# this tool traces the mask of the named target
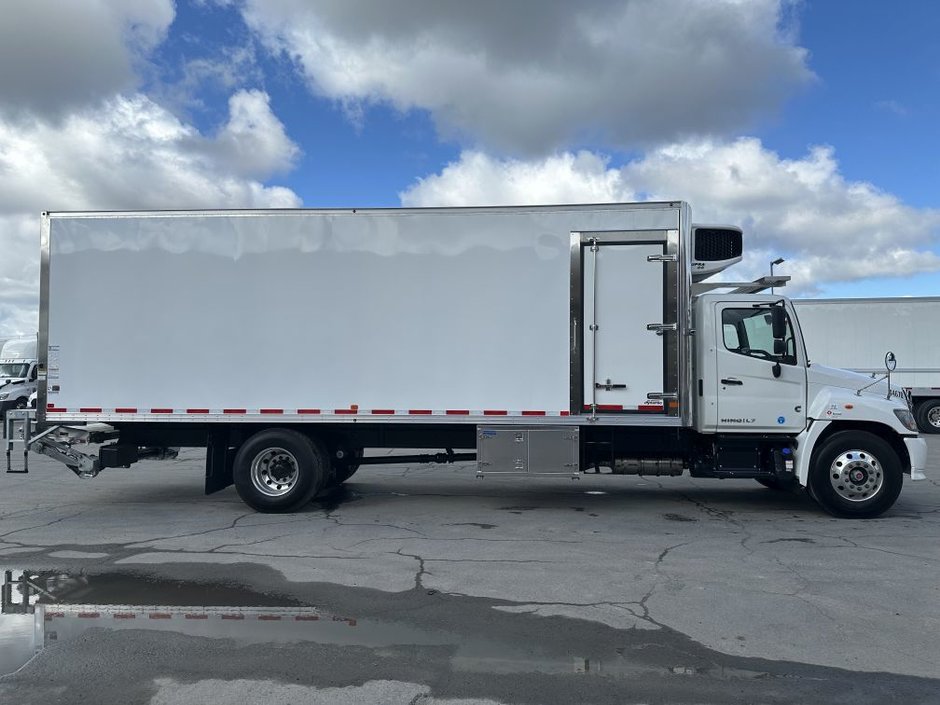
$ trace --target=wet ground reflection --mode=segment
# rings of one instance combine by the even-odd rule
[[[401,646],[440,646],[448,649],[452,670],[481,673],[598,674],[620,676],[655,673],[675,675],[678,671],[630,661],[630,654],[621,649],[611,654],[562,655],[554,656],[539,655],[530,648],[482,638],[471,638],[447,631],[422,629],[404,623],[326,614],[317,609],[231,586],[162,582],[126,574],[93,576],[5,569],[0,624],[0,675],[16,671],[44,648],[76,638],[92,629],[176,632],[194,637],[231,640],[240,644],[315,643],[342,646],[361,646],[379,650]],[[731,668],[728,673],[708,673],[711,677],[757,678],[766,674]],[[688,669],[688,675],[704,675],[701,669]]]

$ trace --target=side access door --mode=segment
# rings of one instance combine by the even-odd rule
[[[581,304],[573,310],[573,348],[580,346],[580,372],[573,368],[572,375],[580,376],[580,392],[572,395],[572,411],[597,414],[676,414],[675,352],[676,336],[675,308],[667,303],[667,292],[674,289],[675,256],[670,253],[670,235],[678,236],[674,231],[629,231],[621,233],[577,233],[580,257],[580,282],[573,281],[573,302]]]
[[[790,315],[782,306],[776,306],[784,326],[775,340],[772,306],[741,302],[715,302],[716,338],[717,432],[778,432],[798,433],[805,427],[807,386],[804,353],[797,344]]]

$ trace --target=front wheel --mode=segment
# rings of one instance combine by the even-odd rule
[[[324,485],[329,475],[329,459],[324,449],[319,443],[296,431],[285,429],[272,429],[257,433],[246,441],[236,453],[233,468],[233,477],[237,492],[245,503],[260,512],[290,512],[306,504]]]
[[[916,422],[919,430],[923,433],[928,433],[933,434],[940,433],[940,399],[929,399],[918,404],[915,411]]]
[[[903,470],[901,460],[895,450],[885,441],[872,433],[861,431],[841,431],[826,439],[815,453],[810,473],[808,489],[812,498],[826,511],[835,516],[849,518],[874,518],[885,512],[894,504],[901,490],[903,481]]]

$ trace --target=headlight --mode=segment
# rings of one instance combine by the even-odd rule
[[[910,431],[917,431],[917,427],[912,414],[908,409],[893,409],[894,413],[902,425]]]
[[[0,400],[5,400],[9,397],[9,393],[0,393]]]

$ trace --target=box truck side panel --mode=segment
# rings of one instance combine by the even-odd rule
[[[557,416],[570,409],[570,231],[673,230],[679,228],[679,207],[654,207],[595,207],[398,211],[313,211],[50,215],[46,310],[48,326],[47,420],[76,418],[75,414],[98,418],[133,411],[138,414],[315,413],[434,412],[535,411]]]

